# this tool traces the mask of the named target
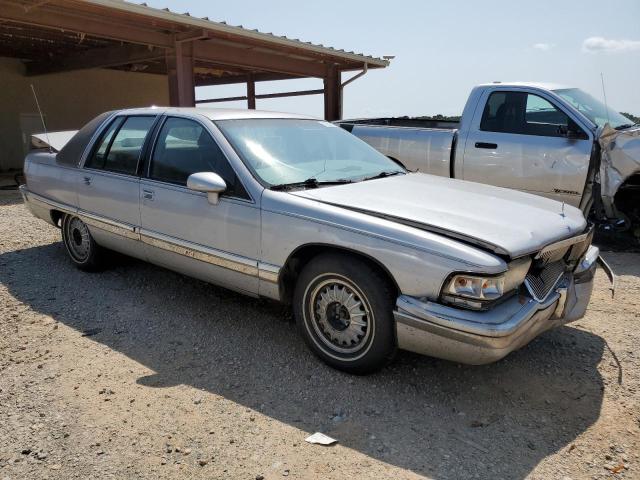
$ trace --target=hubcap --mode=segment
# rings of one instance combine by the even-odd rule
[[[313,320],[313,327],[321,341],[333,350],[343,353],[355,353],[364,346],[371,335],[371,315],[368,303],[363,294],[347,282],[336,278],[332,278],[317,285],[311,293],[310,302],[310,307]]]
[[[70,253],[77,261],[85,261],[90,252],[90,238],[87,226],[79,218],[73,218],[68,223],[66,227],[67,232],[67,244]]]

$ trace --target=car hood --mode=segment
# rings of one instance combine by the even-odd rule
[[[344,185],[296,191],[291,194],[298,196],[384,218],[425,230],[440,233],[488,248],[496,253],[507,255],[514,258],[537,251],[549,244],[581,233],[585,228],[586,222],[580,210],[553,200],[508,189],[419,173],[396,176]]]

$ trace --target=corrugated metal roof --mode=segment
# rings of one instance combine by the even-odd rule
[[[385,59],[335,48],[278,35],[262,32],[256,29],[248,29],[240,25],[230,25],[225,22],[212,21],[207,17],[200,18],[192,16],[188,13],[176,13],[167,8],[161,9],[151,7],[144,3],[137,4],[121,0],[86,0],[87,3],[137,14],[179,24],[251,39],[282,46],[286,46],[314,53],[336,57],[352,62],[366,63],[371,67],[385,67],[389,65],[389,61]]]

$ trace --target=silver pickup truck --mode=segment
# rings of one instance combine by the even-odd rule
[[[472,91],[464,108],[460,122],[454,122],[399,118],[385,118],[341,121],[340,125],[408,169],[515,189],[555,199],[577,207],[607,229],[626,230],[634,226],[640,227],[640,126],[579,89],[556,85],[529,83],[497,83],[478,85]]]
[[[300,333],[312,350],[330,366],[362,374],[385,365],[398,347],[459,362],[478,364],[496,361],[548,329],[583,317],[590,299],[598,249],[590,244],[593,232],[578,209],[541,197],[486,185],[409,172],[352,135],[330,123],[295,115],[247,111],[153,108],[105,113],[87,124],[56,153],[41,149],[27,155],[22,196],[33,214],[59,228],[71,261],[82,270],[95,270],[104,265],[105,251],[113,250],[253,296],[260,296],[292,304]]]

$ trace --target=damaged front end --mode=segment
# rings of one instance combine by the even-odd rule
[[[613,129],[608,124],[601,128],[598,137],[600,152],[599,178],[600,202],[594,201],[595,213],[601,224],[605,221],[609,228],[620,231],[635,230],[640,234],[640,126],[635,126],[622,130]]]

